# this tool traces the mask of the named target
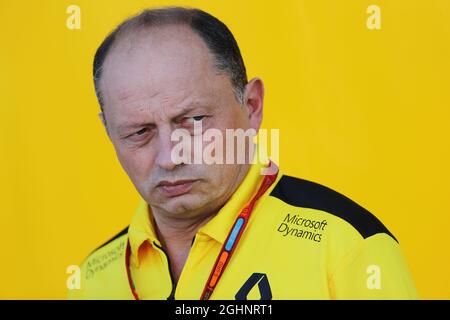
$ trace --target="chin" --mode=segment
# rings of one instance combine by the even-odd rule
[[[198,211],[203,207],[205,203],[205,199],[198,199],[198,196],[191,195],[187,194],[172,198],[167,198],[165,202],[161,203],[160,208],[175,215],[191,214]]]

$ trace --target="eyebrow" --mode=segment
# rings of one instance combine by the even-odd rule
[[[120,134],[123,130],[134,129],[141,127],[148,126],[156,126],[156,124],[146,121],[142,121],[138,122],[131,122],[122,124],[118,126],[117,130]],[[198,108],[204,108],[209,110],[212,107],[208,104],[194,103],[181,110],[178,114],[171,118],[171,122],[172,121],[183,116],[192,111]]]

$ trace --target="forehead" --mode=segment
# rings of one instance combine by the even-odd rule
[[[119,37],[104,62],[102,77],[100,84],[106,106],[121,104],[125,101],[147,99],[161,97],[178,97],[195,94],[205,96],[224,86],[224,80],[228,79],[223,74],[219,75],[214,66],[214,60],[203,40],[188,27],[175,25],[160,27],[137,31]]]

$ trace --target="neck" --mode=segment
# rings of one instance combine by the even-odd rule
[[[168,218],[154,213],[156,232],[158,237],[163,247],[169,261],[171,277],[173,282],[177,283],[185,263],[188,257],[193,239],[199,228],[205,224],[217,214],[215,213],[199,218],[189,219],[166,219]]]
[[[198,217],[186,219],[177,219],[171,218],[163,214],[160,215],[154,212],[155,225],[158,238],[165,247],[173,245],[179,247],[190,247],[193,238],[199,229],[216,215],[217,211]]]

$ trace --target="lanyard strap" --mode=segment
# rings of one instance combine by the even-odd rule
[[[213,267],[207,282],[206,283],[200,299],[203,300],[208,300],[212,294],[235,250],[249,220],[251,214],[256,203],[259,199],[276,180],[278,173],[278,168],[276,168],[276,173],[269,175],[265,175],[260,187],[257,192],[253,197],[241,211],[239,215],[236,219],[224,243]],[[135,299],[139,301],[139,297],[132,279],[130,269],[130,259],[131,253],[129,239],[127,242],[126,254],[126,258],[125,260],[128,280],[130,288]],[[277,165],[274,162],[270,161],[269,167]]]
[[[277,169],[275,174],[269,175],[265,175],[260,187],[257,192],[247,205],[242,209],[227,237],[216,260],[200,299],[203,300],[208,300],[212,294],[225,270],[235,250],[249,220],[251,214],[256,203],[259,199],[275,181],[278,173]],[[274,162],[270,162],[269,166],[276,166]]]

